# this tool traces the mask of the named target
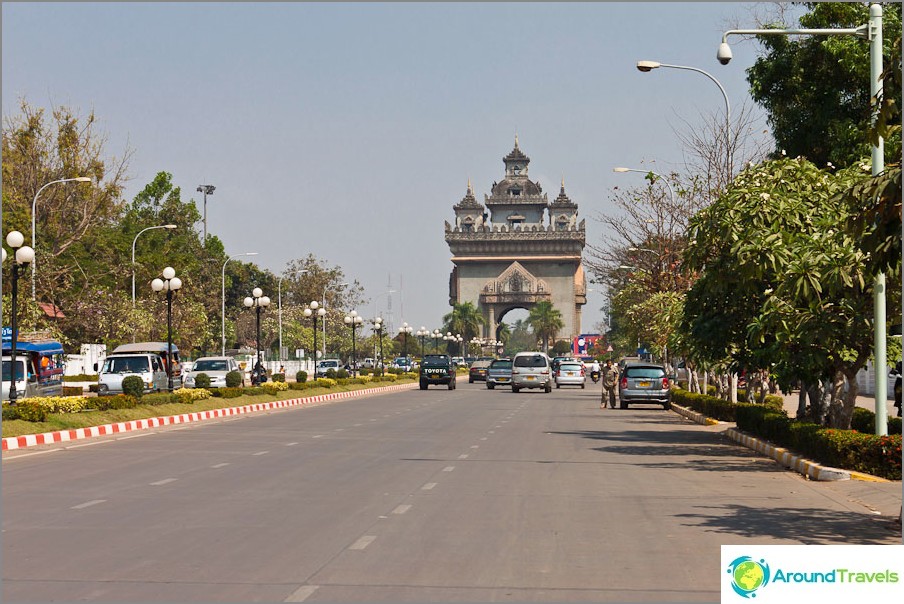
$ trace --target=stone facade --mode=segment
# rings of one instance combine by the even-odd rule
[[[516,136],[514,150],[503,158],[505,173],[503,180],[494,183],[483,204],[478,202],[469,181],[465,197],[454,206],[455,224],[445,223],[445,238],[452,254],[453,269],[450,278],[450,304],[470,301],[481,310],[487,320],[482,336],[494,338],[506,313],[514,309],[530,310],[540,300],[549,300],[561,314],[565,327],[557,334],[556,339],[569,339],[581,333],[581,308],[586,302],[586,283],[582,265],[582,254],[585,243],[585,222],[577,219],[577,206],[565,193],[564,178],[558,197],[550,203],[540,184],[530,180],[528,174],[529,158],[520,150]]]

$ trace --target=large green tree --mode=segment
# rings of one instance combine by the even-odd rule
[[[555,337],[559,330],[564,327],[564,322],[560,311],[554,308],[552,302],[544,300],[536,303],[530,310],[527,322],[531,327],[538,338],[543,342],[544,352],[548,352],[549,346],[549,339]]]
[[[480,333],[480,327],[486,324],[486,320],[478,308],[471,302],[453,303],[453,308],[451,312],[443,316],[443,329],[447,332],[454,334],[459,334],[463,337],[463,342],[469,342],[472,338]]]
[[[768,35],[757,37],[766,51],[747,72],[752,98],[766,110],[776,143],[776,154],[786,153],[790,157],[804,156],[820,167],[830,163],[837,167],[849,166],[869,153],[869,126],[871,119],[869,42],[853,36],[800,36]],[[886,66],[883,106],[889,110],[882,119],[900,122],[901,90],[900,71],[901,3],[883,3],[883,61]],[[855,28],[868,22],[870,4],[858,2],[814,2],[805,4],[810,10],[799,19],[802,28]],[[885,152],[887,162],[899,161],[901,154],[901,138],[900,129],[887,133]],[[796,24],[777,24],[782,29]]]

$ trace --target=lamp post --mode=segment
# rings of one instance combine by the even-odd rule
[[[442,332],[438,329],[434,329],[433,333],[432,331],[432,335],[434,342],[434,352],[438,352],[438,340],[443,336]]]
[[[379,375],[383,376],[383,320],[380,316],[374,319],[374,324],[377,335],[379,341],[380,355],[378,359],[375,363],[375,373],[379,366]]]
[[[203,242],[206,247],[207,240],[207,215],[206,211],[207,195],[212,195],[215,190],[215,186],[207,184],[209,185],[199,185],[196,191],[203,193]]]
[[[323,336],[323,358],[326,358],[326,349],[327,345],[326,330],[326,321],[325,315],[322,322]],[[322,301],[322,306],[324,310],[324,316],[326,313],[326,294],[327,288],[324,288],[323,296]],[[336,290],[341,288],[349,285],[348,281],[337,285]]]
[[[281,275],[278,281],[278,323],[279,345],[279,349],[278,360],[281,364],[283,359],[282,356],[283,347],[282,332],[282,323],[281,300],[281,283],[284,277]],[[308,272],[307,268],[296,272],[296,276],[299,276]]]
[[[730,104],[729,99],[725,90],[721,83],[711,74],[701,69],[688,66],[667,64],[654,61],[643,60],[637,62],[636,66],[639,71],[644,72],[648,72],[659,67],[693,71],[704,75],[717,85],[723,96],[726,108],[726,128],[725,132],[726,152],[726,182],[730,182],[732,169],[730,138],[731,121],[730,114]]]
[[[357,364],[356,351],[356,328],[362,324],[363,320],[354,309],[349,314],[345,316],[344,319],[345,324],[350,326],[352,337],[352,363],[351,361],[352,376],[357,378],[356,371]]]
[[[316,363],[319,352],[317,348],[317,321],[318,317],[324,317],[326,313],[325,309],[321,307],[318,301],[311,301],[308,308],[304,308],[303,315],[306,317],[311,317],[313,320],[313,367],[315,376],[316,378]]]
[[[28,265],[34,261],[34,249],[24,245],[24,236],[18,231],[12,231],[7,235],[6,242],[14,251],[14,260],[12,268],[11,295],[11,306],[10,310],[11,320],[10,375],[9,402],[16,405],[18,394],[16,383],[17,372],[17,344],[18,336],[17,307],[18,281],[21,273],[28,269]],[[6,255],[5,248],[2,256],[5,263]],[[23,378],[27,379],[27,368]]]
[[[167,358],[166,363],[168,391],[173,393],[173,376],[172,372],[173,368],[172,337],[172,306],[173,292],[182,288],[182,280],[175,276],[175,270],[171,267],[166,267],[162,273],[163,279],[156,278],[152,281],[151,287],[154,292],[166,291],[167,311]]]
[[[477,356],[480,356],[479,353],[482,342],[481,337],[475,336],[470,340],[469,344],[474,347],[478,349]],[[469,354],[465,356],[470,356],[470,348],[469,349]]]
[[[399,334],[403,336],[403,357],[407,358],[407,342],[408,334],[412,333],[413,330],[411,326],[409,326],[407,322],[403,322],[402,326],[399,327]]]
[[[883,95],[883,82],[881,76],[883,69],[882,47],[883,43],[883,10],[880,4],[872,3],[869,8],[869,18],[867,23],[855,28],[807,29],[749,29],[729,30],[724,32],[717,53],[717,60],[725,66],[732,60],[732,54],[726,38],[731,35],[836,35],[853,36],[868,40],[870,61],[870,95],[872,107],[870,125],[874,125],[878,117],[878,99]],[[881,271],[875,275],[874,286],[874,345],[875,379],[875,435],[887,435],[887,397],[886,306],[885,293],[886,285],[885,274]],[[875,177],[884,171],[884,139],[878,136],[871,144],[871,174]]]
[[[32,210],[32,253],[36,248],[36,203],[41,192],[46,188],[54,184],[73,182],[92,182],[91,177],[76,177],[72,178],[62,179],[52,181],[45,184],[38,190],[33,199]],[[32,258],[32,300],[36,300],[36,262]]]
[[[244,298],[244,306],[247,308],[254,308],[256,315],[256,355],[257,361],[252,374],[252,385],[256,386],[261,383],[261,375],[262,365],[260,353],[261,352],[260,343],[260,317],[262,310],[269,306],[270,302],[269,297],[265,296],[260,288],[254,288],[252,292],[252,296]]]
[[[221,319],[221,344],[222,342],[221,356],[225,356],[225,345],[226,341],[225,330],[225,269],[228,262],[238,257],[245,256],[254,256],[258,254],[257,252],[248,252],[235,255],[228,258],[224,263],[222,269],[222,296]]]
[[[139,236],[146,231],[158,229],[165,229],[172,230],[177,228],[177,225],[173,224],[167,224],[156,226],[148,227],[138,232],[138,233],[133,240],[132,249],[132,307],[135,308],[136,302],[136,294],[135,271],[136,262],[135,258],[136,254],[136,245]],[[134,340],[134,328],[133,330],[133,342]]]
[[[416,336],[420,339],[421,349],[421,358],[423,358],[425,354],[424,347],[425,338],[430,335],[430,331],[426,329],[427,328],[423,326],[416,332]]]

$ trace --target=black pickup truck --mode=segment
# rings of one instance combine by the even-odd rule
[[[420,366],[419,377],[420,390],[426,390],[430,384],[438,385],[447,385],[449,390],[456,389],[456,366],[453,364],[449,355],[425,355]]]

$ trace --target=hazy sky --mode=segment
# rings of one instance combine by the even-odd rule
[[[229,254],[257,251],[256,263],[279,274],[290,260],[313,253],[363,285],[370,300],[362,314],[385,308],[388,283],[400,293],[392,294],[392,323],[436,328],[448,310],[449,250],[444,240],[444,220],[454,220],[453,206],[464,196],[469,177],[479,201],[503,174],[502,157],[512,150],[516,132],[522,149],[531,159],[530,174],[554,200],[564,175],[567,192],[587,222],[587,243],[601,241],[600,212],[610,212],[612,188],[643,185],[642,174],[613,174],[613,166],[680,169],[684,157],[674,130],[724,112],[724,100],[716,85],[701,74],[670,68],[642,74],[634,66],[641,59],[698,67],[715,75],[726,89],[734,113],[750,101],[744,70],[756,59],[757,44],[733,39],[734,61],[723,67],[714,58],[724,29],[755,26],[752,10],[762,12],[770,3],[393,3],[2,3],[2,115],[16,111],[20,97],[37,106],[67,105],[84,114],[94,109],[112,157],[134,149],[125,197],[129,201],[160,171],[171,172],[184,197],[202,201],[196,186],[213,183],[217,190],[208,200],[208,231],[222,239]],[[602,294],[591,293],[584,309],[584,332],[601,319]]]

